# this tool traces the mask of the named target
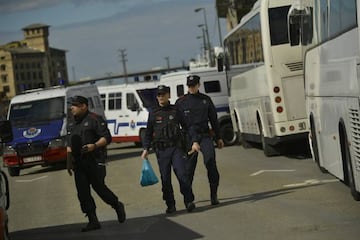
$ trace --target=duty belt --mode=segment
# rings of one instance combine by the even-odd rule
[[[153,145],[155,149],[160,149],[160,150],[170,147],[174,147],[176,144],[170,141],[171,142],[154,142],[154,144]]]

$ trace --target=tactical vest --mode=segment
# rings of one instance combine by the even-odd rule
[[[156,109],[154,113],[155,120],[154,127],[154,132],[153,139],[154,143],[158,143],[161,142],[165,143],[174,144],[175,145],[178,139],[180,132],[180,128],[178,120],[176,114],[176,108],[173,106],[168,106],[170,107]]]

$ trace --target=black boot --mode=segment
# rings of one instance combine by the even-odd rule
[[[211,198],[211,205],[218,205],[220,203],[217,197],[217,193],[218,185],[212,184],[210,184]]]
[[[99,222],[95,212],[91,213],[87,213],[87,216],[89,220],[89,223],[85,226],[87,227],[82,228],[81,232],[86,232],[96,230],[101,228],[101,226]]]
[[[116,206],[113,206],[114,210],[115,209],[117,216],[119,222],[122,223],[126,220],[126,215],[123,203],[119,201]]]

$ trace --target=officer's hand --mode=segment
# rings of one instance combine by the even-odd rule
[[[224,143],[222,139],[218,139],[217,142],[217,146],[220,150],[221,149],[224,147]]]
[[[200,146],[198,142],[194,142],[192,145],[192,147],[190,151],[188,152],[188,156],[189,155],[195,152],[199,152],[200,150]]]
[[[147,159],[148,155],[148,151],[145,149],[144,149],[141,155],[141,159]]]
[[[72,172],[74,168],[73,169],[73,164],[71,159],[68,159],[66,163],[67,163],[66,166],[67,166],[67,170],[69,175],[72,176]]]

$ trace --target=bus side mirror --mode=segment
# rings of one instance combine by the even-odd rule
[[[13,139],[13,135],[12,131],[11,122],[8,120],[1,120],[0,123],[0,143],[4,143],[11,142]]]

